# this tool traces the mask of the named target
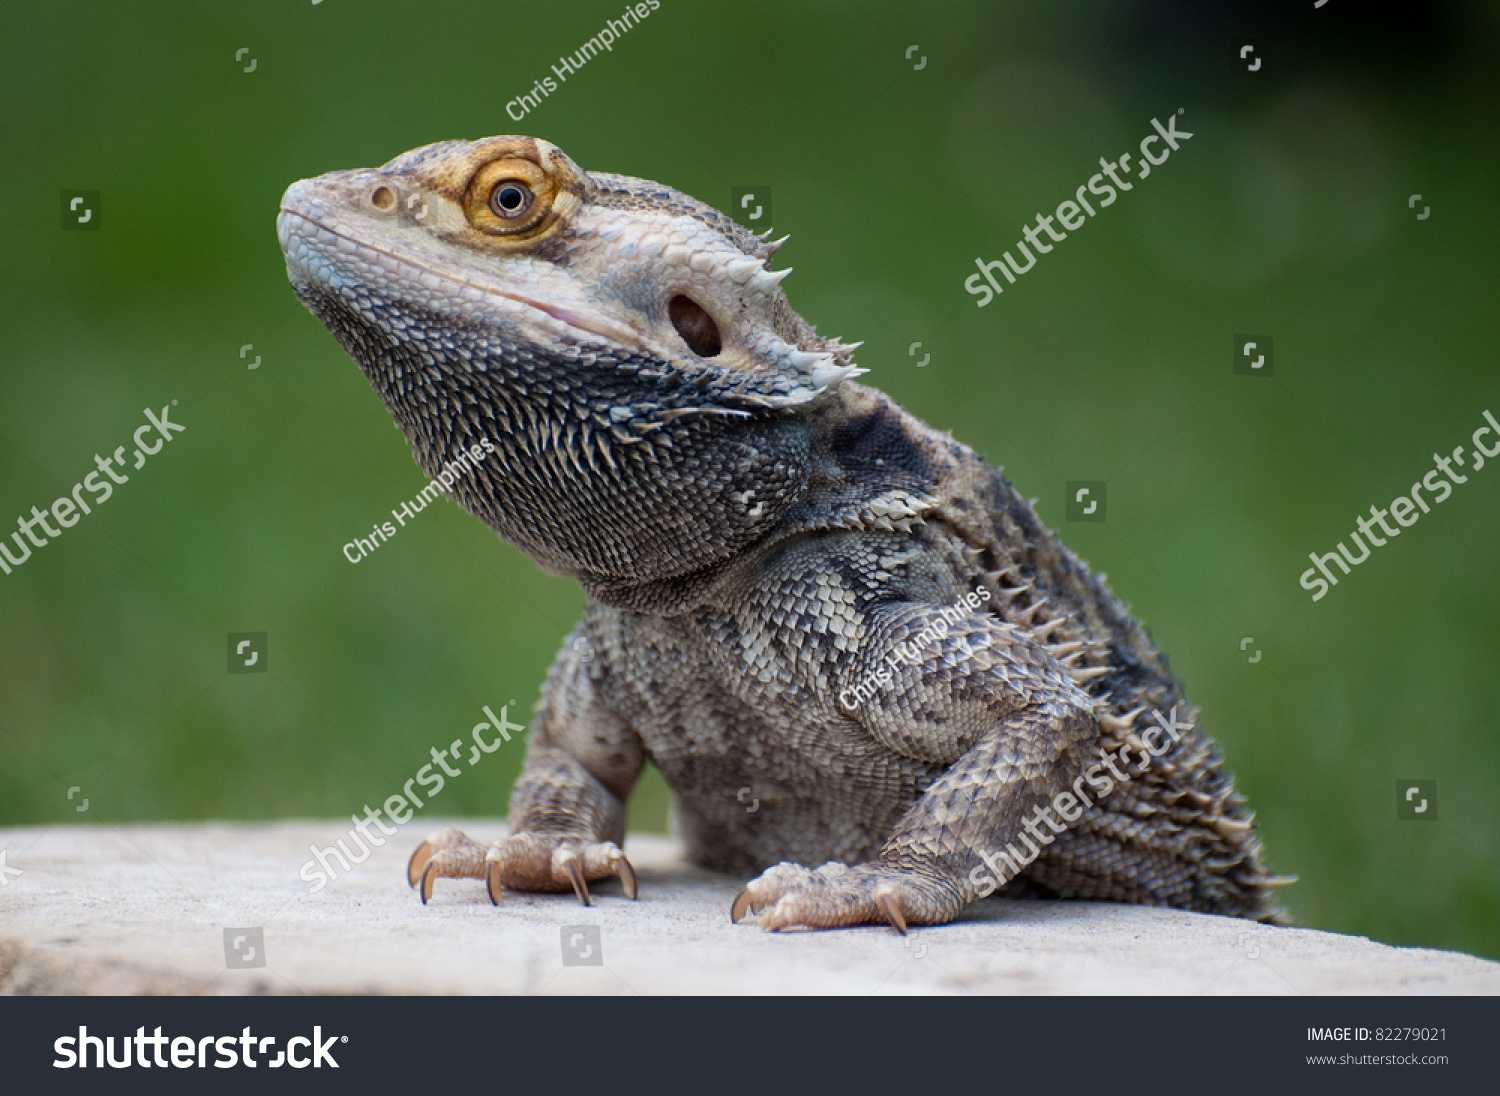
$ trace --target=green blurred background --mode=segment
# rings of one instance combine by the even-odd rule
[[[442,501],[356,566],[340,551],[425,483],[366,380],[288,289],[273,227],[279,193],[295,178],[371,164],[435,140],[521,131],[553,140],[585,167],[655,178],[726,209],[733,186],[771,187],[792,304],[825,332],[863,341],[867,381],[988,456],[1134,608],[1169,654],[1260,819],[1273,869],[1302,880],[1282,894],[1305,925],[1500,956],[1500,581],[1500,467],[1484,469],[1315,605],[1297,583],[1310,551],[1329,552],[1372,504],[1386,505],[1500,407],[1497,289],[1500,73],[1496,6],[1437,2],[1398,17],[1377,4],[1036,4],[703,3],[669,0],[517,124],[504,109],[626,4],[289,2],[272,4],[5,4],[0,13],[0,527],[64,494],[162,405],[187,428],[110,499],[0,582],[0,825],[346,816],[395,792],[438,747],[513,699],[523,720],[583,597]],[[1031,222],[1178,109],[1191,141],[983,310],[962,288],[976,257],[998,258]],[[489,816],[502,812],[522,751],[513,745],[451,782],[431,811]],[[1241,331],[1275,337],[1274,377],[1233,376],[1230,338]],[[1064,523],[1065,481],[1107,481],[1106,523]],[[1437,820],[1398,822],[1396,784],[1407,777],[1438,780]],[[267,631],[268,673],[226,674],[227,633]],[[63,189],[100,190],[99,231],[60,230]],[[631,806],[636,829],[664,830],[670,796],[652,772]],[[1259,73],[1240,75],[1240,44],[1264,59]]]

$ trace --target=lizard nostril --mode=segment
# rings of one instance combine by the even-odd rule
[[[396,204],[396,197],[393,191],[385,186],[378,186],[371,194],[371,203],[378,209],[384,211],[391,209]]]
[[[680,294],[672,297],[668,303],[669,316],[675,329],[693,353],[705,358],[717,356],[722,351],[722,342],[718,327],[705,309],[692,299]]]

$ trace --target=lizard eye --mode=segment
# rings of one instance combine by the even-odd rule
[[[530,187],[523,181],[515,179],[506,179],[497,184],[490,193],[489,204],[495,215],[505,220],[513,220],[522,216],[528,211],[534,200],[534,195]]]
[[[550,172],[535,162],[516,156],[494,159],[479,168],[470,180],[464,200],[465,213],[471,225],[488,236],[512,239],[518,241],[533,239],[544,233],[578,203],[577,195],[570,191],[566,173]]]

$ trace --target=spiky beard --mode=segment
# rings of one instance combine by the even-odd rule
[[[810,457],[801,412],[820,394],[783,377],[759,377],[703,363],[683,364],[564,342],[542,347],[525,341],[516,329],[480,327],[367,300],[355,307],[336,292],[308,289],[298,295],[360,366],[410,442],[416,460],[430,476],[484,437],[492,439],[497,455],[453,487],[453,498],[549,571],[617,585],[687,576],[727,559],[772,528],[791,509],[806,487]]]

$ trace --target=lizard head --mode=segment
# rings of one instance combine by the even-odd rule
[[[769,262],[776,247],[705,205],[655,182],[582,170],[547,141],[515,136],[439,143],[411,151],[378,168],[335,172],[293,184],[283,195],[277,229],[295,293],[359,364],[409,440],[418,463],[433,477],[456,455],[489,438],[497,454],[454,485],[453,497],[549,571],[616,583],[654,581],[699,571],[729,557],[777,525],[806,490],[810,462],[807,417],[824,397],[854,372],[849,347],[819,336],[790,307]]]

